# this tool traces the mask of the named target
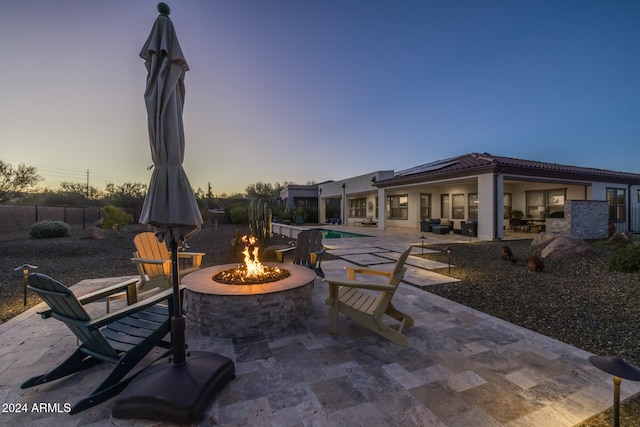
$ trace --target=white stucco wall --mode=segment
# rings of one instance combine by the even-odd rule
[[[349,178],[321,184],[319,186],[319,220],[322,221],[326,218],[326,207],[323,200],[327,198],[334,198],[341,199],[341,218],[343,223],[353,224],[353,222],[357,220],[361,222],[362,218],[354,218],[350,219],[348,216],[349,210],[348,198],[359,197],[366,197],[366,203],[373,202],[375,207],[375,198],[378,194],[378,188],[374,186],[374,177],[376,181],[393,177],[394,172],[391,170],[382,170],[372,172]],[[375,212],[371,212],[367,210],[366,216],[373,216],[375,219]],[[384,220],[382,224],[378,224],[379,229],[384,227]]]

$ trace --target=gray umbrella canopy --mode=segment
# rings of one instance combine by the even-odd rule
[[[159,240],[180,243],[199,230],[203,221],[190,184],[182,165],[184,157],[185,142],[182,116],[185,92],[184,81],[185,73],[189,69],[176,36],[173,24],[168,16],[160,15],[156,20],[151,32],[140,53],[148,70],[146,88],[144,97],[147,111],[150,145],[154,169],[140,217],[140,222],[151,224]]]

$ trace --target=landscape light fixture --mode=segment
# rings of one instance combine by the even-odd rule
[[[424,242],[425,236],[423,231],[421,238],[421,254],[423,257],[424,253]]]
[[[604,356],[589,356],[589,361],[592,365],[605,372],[613,376],[614,390],[613,415],[614,419],[614,427],[619,427],[620,423],[620,391],[621,379],[625,379],[633,381],[640,381],[640,368],[637,367],[618,357]]]
[[[448,259],[448,273],[450,276],[451,270],[451,254],[452,250],[448,245],[445,249],[446,253],[447,251]]]
[[[39,267],[33,265],[27,264],[25,264],[21,266],[14,269],[14,271],[22,272],[23,276],[23,306],[27,306],[27,287],[28,277],[30,273]]]

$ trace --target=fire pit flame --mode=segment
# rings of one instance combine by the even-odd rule
[[[264,274],[265,268],[260,261],[258,256],[259,252],[259,248],[255,244],[257,240],[254,236],[245,236],[241,239],[245,245],[243,252],[244,258],[245,276],[253,278],[256,278]]]
[[[264,265],[259,261],[259,248],[256,244],[257,240],[254,236],[245,236],[241,239],[245,245],[243,252],[244,258],[244,264],[240,264],[237,268],[223,271],[213,276],[213,280],[220,283],[236,285],[259,284],[274,282],[288,277],[290,274],[288,270]]]

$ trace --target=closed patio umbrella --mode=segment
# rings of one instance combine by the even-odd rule
[[[185,92],[184,79],[188,66],[176,36],[173,25],[168,16],[160,15],[156,20],[150,35],[139,54],[144,60],[148,72],[146,90],[144,96],[148,119],[148,126],[151,152],[154,168],[149,187],[143,206],[139,222],[151,224],[159,240],[180,243],[199,230],[203,221],[188,179],[182,165],[184,157],[185,142],[182,116]]]
[[[154,169],[139,221],[152,225],[158,240],[168,242],[172,251],[173,307],[174,315],[171,328],[173,354],[172,363],[158,363],[142,371],[128,386],[114,405],[113,416],[120,418],[146,418],[164,420],[182,424],[196,421],[203,413],[210,399],[226,382],[234,377],[234,366],[230,359],[213,353],[192,352],[187,360],[185,348],[185,332],[186,320],[181,308],[178,273],[177,247],[198,230],[203,222],[190,183],[182,166],[185,145],[182,115],[185,94],[184,79],[188,67],[174,30],[173,24],[169,18],[169,7],[161,2],[157,7],[160,13],[140,54],[147,68],[147,83],[144,97],[148,116],[149,139]]]

